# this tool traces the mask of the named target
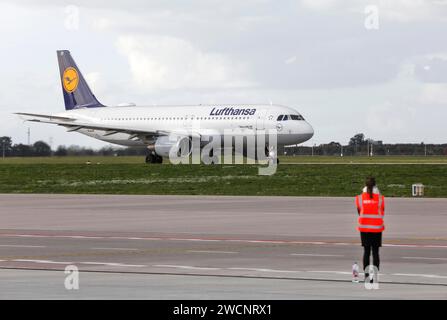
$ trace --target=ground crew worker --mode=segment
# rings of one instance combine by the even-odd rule
[[[361,235],[361,243],[364,248],[363,263],[363,267],[365,271],[365,281],[369,276],[367,268],[370,264],[370,256],[372,250],[373,258],[373,265],[379,269],[380,264],[379,249],[382,245],[382,233],[384,229],[384,222],[383,218],[385,205],[384,204],[384,196],[380,194],[379,190],[376,185],[375,177],[368,177],[361,195],[356,196],[355,200],[359,217],[358,218],[358,229]]]

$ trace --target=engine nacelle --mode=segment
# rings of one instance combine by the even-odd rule
[[[178,158],[188,157],[191,153],[192,146],[191,141],[189,137],[181,136],[176,137],[174,136],[162,136],[157,139],[153,145],[149,146],[149,149],[155,151],[156,154],[163,157]]]

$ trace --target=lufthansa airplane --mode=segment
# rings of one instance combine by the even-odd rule
[[[68,132],[78,132],[102,141],[125,146],[135,146],[146,147],[150,150],[145,162],[152,163],[161,163],[163,157],[169,156],[171,151],[190,144],[183,144],[185,139],[189,139],[193,136],[200,139],[208,135],[217,136],[223,141],[224,132],[236,131],[241,135],[252,135],[258,132],[267,132],[271,129],[277,129],[277,145],[289,145],[298,144],[308,140],[312,137],[314,132],[312,127],[295,109],[278,105],[240,104],[184,105],[160,106],[137,106],[133,104],[122,104],[108,107],[100,103],[92,92],[68,50],[61,50],[57,52],[62,88],[66,111],[50,115],[29,113],[16,113],[29,121],[53,124],[66,127]],[[175,141],[168,135],[178,134],[179,138]],[[266,153],[271,155],[271,151],[266,148]]]

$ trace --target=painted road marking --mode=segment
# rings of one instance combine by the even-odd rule
[[[0,247],[6,247],[23,248],[46,248],[46,246],[36,245],[0,245]]]
[[[31,263],[48,264],[61,264],[65,265],[76,264],[100,265],[110,266],[123,267],[148,267],[145,265],[138,265],[128,264],[109,262],[73,262],[46,260],[25,259],[15,259],[10,261],[19,262],[27,262]]]
[[[53,261],[51,260],[42,260],[24,259],[15,259],[11,261],[18,262],[28,262],[33,263],[50,264],[61,264],[66,265],[75,264],[72,262]]]
[[[415,277],[438,278],[441,279],[447,279],[447,276],[436,275],[432,274],[410,274],[398,273],[394,273],[390,275],[400,276]]]
[[[213,253],[222,254],[236,254],[239,252],[229,251],[220,251],[204,250],[187,250],[188,253],[206,253],[215,254]]]
[[[103,247],[93,247],[89,249],[94,250],[117,250],[132,251],[136,251],[140,249],[135,248],[125,248]]]
[[[261,268],[253,268],[237,267],[234,267],[226,269],[231,270],[250,271],[267,272],[290,273],[298,273],[303,271],[295,270],[281,270],[277,269]]]
[[[147,267],[147,265],[128,264],[111,262],[79,262],[79,264],[96,265],[101,265],[117,267]]]
[[[402,257],[402,259],[412,259],[429,260],[438,260],[447,261],[447,258],[430,257]]]
[[[342,257],[345,255],[328,254],[312,254],[296,253],[292,253],[291,256],[304,256],[321,257]]]
[[[98,239],[129,240],[136,240],[159,241],[188,241],[195,242],[199,241],[208,242],[227,242],[250,243],[280,244],[292,244],[315,245],[325,245],[348,246],[359,246],[359,243],[347,242],[337,242],[315,241],[305,241],[283,240],[260,240],[238,239],[227,239],[197,238],[177,238],[169,237],[165,238],[155,237],[133,237],[111,236],[94,236],[72,235],[42,235],[20,234],[0,234],[0,236],[7,237],[17,237],[40,238],[51,238],[86,239]],[[414,244],[383,244],[384,247],[395,247],[418,248],[438,248],[447,249],[447,245]]]
[[[177,265],[154,265],[151,267],[155,267],[160,268],[158,267],[165,268],[176,268],[183,269],[200,270],[221,270],[221,268],[211,267],[197,267],[193,266]]]
[[[307,271],[305,272],[314,273],[324,273],[341,274],[347,274],[352,275],[352,272],[338,271],[326,271],[322,270],[320,271]],[[381,275],[383,275],[382,273]]]
[[[174,265],[160,264],[158,265],[152,265],[151,267],[160,268],[173,268],[191,270],[223,270],[246,271],[253,271],[269,273],[299,273],[303,272],[310,273],[325,273],[343,275],[351,275],[351,272],[330,270],[285,270],[265,268],[256,268],[234,267],[204,267],[181,265]],[[76,265],[78,264],[97,265],[117,267],[149,267],[151,266],[146,265],[128,264],[112,262],[69,262],[46,260],[22,259],[15,259],[13,260],[0,260],[0,262],[5,262],[9,261],[18,262],[25,262],[43,264],[57,264],[68,265],[72,264]],[[399,273],[386,274],[380,273],[381,276],[385,276],[414,277],[418,277],[436,279],[447,279],[447,276],[434,274]]]

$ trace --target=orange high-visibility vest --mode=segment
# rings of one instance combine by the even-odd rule
[[[385,229],[383,215],[384,217],[384,197],[378,193],[373,193],[373,198],[370,198],[369,192],[363,192],[362,194],[355,197],[356,205],[359,211],[358,226],[358,230],[361,232],[381,232]]]

